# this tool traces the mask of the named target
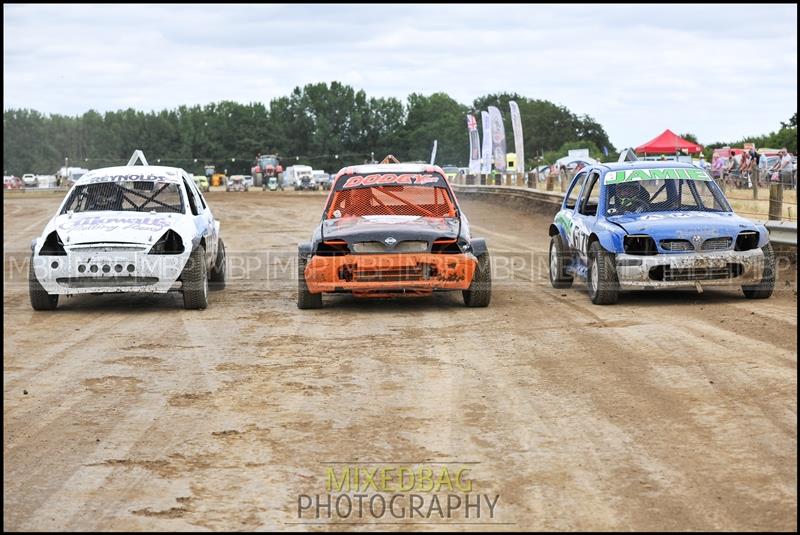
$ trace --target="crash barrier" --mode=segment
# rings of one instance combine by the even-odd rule
[[[451,183],[455,185],[511,186],[548,191],[556,191],[565,192],[575,174],[574,170],[563,170],[556,173],[529,171],[523,173],[513,172],[495,172],[488,174],[459,174]]]
[[[762,221],[770,233],[770,238],[772,242],[778,245],[788,246],[796,248],[797,246],[797,221]]]
[[[451,182],[452,184],[465,185],[485,185],[529,187],[536,188],[532,172],[519,173],[513,172],[494,172],[489,174],[458,174]]]
[[[555,191],[542,191],[524,187],[500,186],[462,185],[453,184],[452,188],[460,198],[479,200],[487,200],[515,208],[527,213],[552,217],[560,210],[563,199],[563,193]],[[797,245],[797,221],[765,221],[761,220],[756,222],[764,224],[770,233],[771,240],[775,245],[796,249]]]
[[[527,213],[552,217],[560,210],[563,198],[561,192],[539,191],[523,187],[509,186],[451,185],[459,198],[464,198],[480,200],[491,200]]]

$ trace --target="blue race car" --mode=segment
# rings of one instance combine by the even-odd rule
[[[586,280],[592,302],[596,304],[611,304],[617,302],[620,290],[693,287],[700,291],[706,285],[741,285],[745,297],[753,299],[769,298],[775,286],[775,259],[768,232],[764,226],[734,214],[723,193],[705,170],[688,163],[635,161],[594,165],[584,169],[574,177],[549,231],[551,238],[549,260],[551,285],[556,288],[569,288],[576,276]]]

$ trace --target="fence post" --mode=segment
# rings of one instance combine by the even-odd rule
[[[782,220],[783,187],[782,182],[770,183],[769,208],[769,220]]]
[[[754,164],[751,174],[751,178],[753,189],[753,199],[756,200],[758,199],[758,191],[759,171],[758,166]]]

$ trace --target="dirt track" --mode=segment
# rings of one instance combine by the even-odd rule
[[[476,234],[485,236],[497,259],[493,300],[489,309],[465,309],[459,293],[419,299],[362,302],[348,297],[327,298],[322,311],[297,311],[293,268],[282,269],[317,221],[324,196],[254,192],[208,194],[231,255],[249,253],[253,275],[211,295],[207,311],[185,311],[178,293],[159,296],[85,296],[63,300],[56,312],[33,312],[28,305],[27,286],[11,262],[25,263],[30,243],[56,208],[61,196],[4,196],[4,529],[48,530],[325,529],[314,525],[297,525],[297,495],[325,493],[325,468],[335,461],[359,463],[469,463],[478,492],[500,496],[494,516],[472,529],[585,530],[796,530],[797,501],[797,324],[796,271],[783,271],[775,297],[765,301],[747,301],[738,289],[625,294],[617,306],[593,307],[582,283],[569,290],[553,290],[546,281],[547,219],[506,212],[483,202],[463,202]],[[438,530],[442,520],[428,520],[405,529]],[[512,272],[505,268],[510,253],[523,265]]]

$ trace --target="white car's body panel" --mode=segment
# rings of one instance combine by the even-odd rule
[[[156,166],[124,166],[94,170],[82,176],[68,192],[54,217],[49,221],[41,235],[32,242],[32,258],[35,277],[47,293],[57,295],[92,293],[138,292],[163,293],[169,291],[179,278],[193,250],[200,244],[204,243],[207,271],[212,268],[216,260],[219,241],[220,228],[191,176],[181,169]],[[105,182],[115,183],[155,182],[154,188],[164,184],[176,187],[183,205],[183,213],[171,211],[91,210],[76,212],[64,210],[76,188]],[[179,236],[183,246],[182,253],[150,254],[152,247],[170,230]],[[64,251],[45,248],[46,241],[54,231]],[[145,198],[149,195],[139,192],[134,194]]]

